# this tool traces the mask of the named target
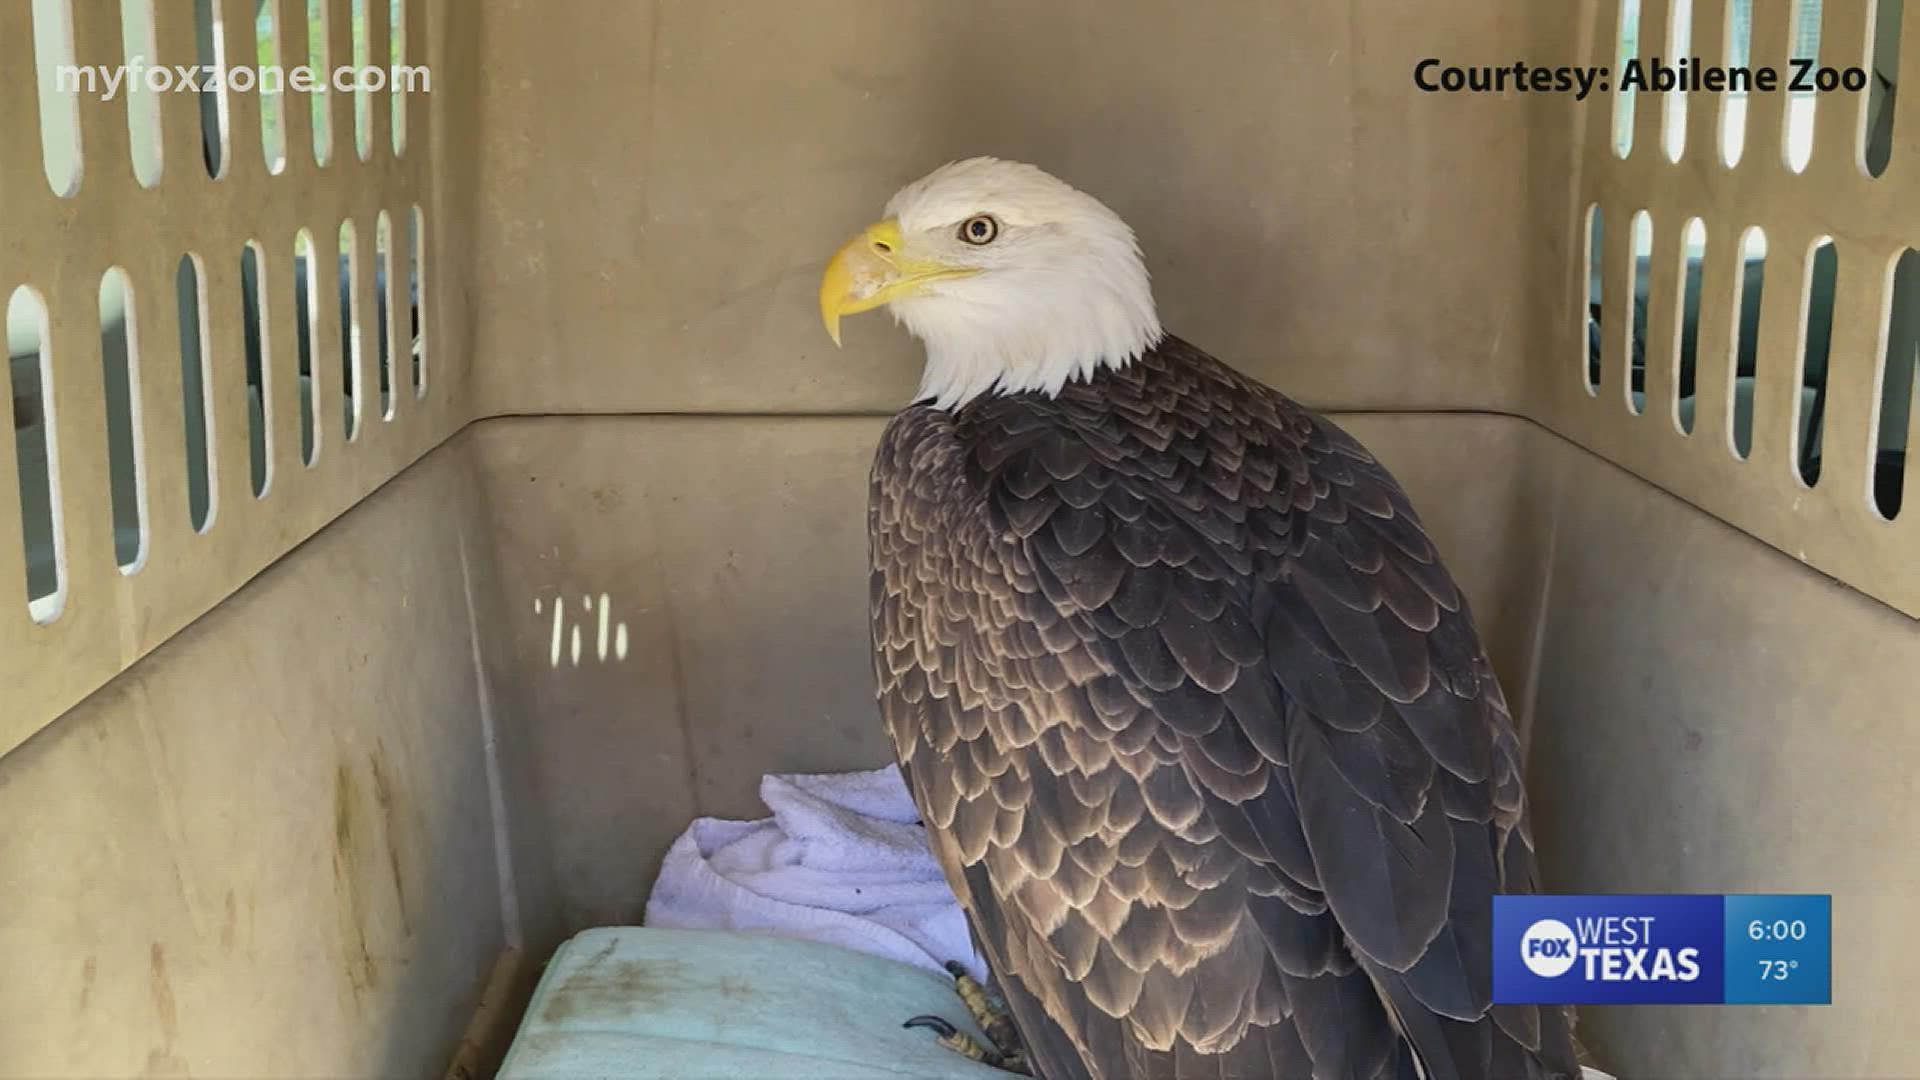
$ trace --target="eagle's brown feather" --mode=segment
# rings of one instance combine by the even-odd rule
[[[1428,1077],[1578,1076],[1562,1011],[1490,1006],[1490,896],[1534,887],[1517,739],[1467,606],[1397,481],[1357,442],[1330,422],[1172,337],[1132,363],[1068,385],[1060,395],[981,396],[953,413],[913,406],[889,424],[874,462],[870,514],[874,655],[883,715],[942,864],[1009,999],[1038,1069],[1048,1077],[1412,1077],[1415,1047]]]

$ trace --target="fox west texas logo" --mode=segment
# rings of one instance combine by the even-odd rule
[[[1575,949],[1576,939],[1573,931],[1562,922],[1554,919],[1542,919],[1535,922],[1526,930],[1521,940],[1522,963],[1535,975],[1551,978],[1565,974],[1576,962]]]
[[[1519,944],[1521,962],[1530,973],[1541,978],[1558,978],[1579,967],[1581,977],[1589,981],[1612,982],[1690,983],[1700,978],[1700,950],[1695,947],[1676,948],[1652,945],[1655,916],[1607,915],[1575,918],[1573,927],[1558,919],[1544,918],[1534,921],[1521,936]]]

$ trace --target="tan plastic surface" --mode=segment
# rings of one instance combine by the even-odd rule
[[[0,980],[0,1075],[422,1075],[448,1064],[483,1073],[501,1023],[467,1025],[480,1002],[513,1001],[563,932],[637,918],[663,849],[693,815],[756,816],[760,774],[883,763],[866,650],[863,501],[873,435],[914,384],[916,349],[880,315],[848,325],[848,348],[833,351],[811,306],[819,263],[901,183],[950,158],[984,151],[1033,160],[1104,197],[1139,228],[1169,326],[1344,422],[1400,473],[1471,597],[1530,746],[1544,867],[1559,890],[1834,892],[1836,1006],[1791,1010],[1583,1009],[1582,1035],[1620,1076],[1906,1077],[1920,1061],[1920,1028],[1901,1022],[1902,963],[1920,944],[1901,916],[1920,889],[1911,759],[1920,749],[1920,511],[1882,523],[1864,500],[1866,418],[1877,368],[1875,262],[1919,240],[1920,108],[1899,110],[1892,167],[1874,181],[1850,173],[1842,126],[1829,125],[1805,175],[1780,168],[1764,100],[1736,170],[1657,159],[1659,109],[1641,96],[1633,158],[1610,156],[1611,97],[1420,95],[1409,84],[1419,58],[1608,64],[1617,1],[1274,6],[1264,2],[929,0],[408,0],[408,38],[433,67],[434,92],[411,109],[407,155],[342,153],[351,103],[334,94],[335,164],[312,167],[305,108],[286,109],[287,172],[265,175],[255,98],[233,97],[229,177],[206,179],[191,98],[162,97],[166,178],[151,191],[133,181],[120,106],[80,101],[85,178],[73,198],[55,198],[41,170],[27,0],[0,0],[0,133],[24,152],[0,158],[0,289],[29,282],[50,298],[66,566],[66,610],[48,627],[27,619],[13,441],[0,438],[0,890],[0,957],[36,977]],[[418,203],[425,213],[429,393],[345,445],[324,383],[320,464],[302,466],[291,378],[273,383],[274,485],[261,501],[248,489],[237,264],[243,242],[268,245],[268,364],[294,370],[284,257],[302,225],[319,240]],[[1679,436],[1660,397],[1631,416],[1617,363],[1593,397],[1581,377],[1586,206],[1607,213],[1609,281],[1621,281],[1627,216],[1648,207],[1670,252],[1674,223],[1699,214],[1716,242],[1758,222],[1771,238],[1754,458],[1726,451],[1725,393],[1703,361],[1699,428]],[[102,271],[128,270],[141,332],[149,559],[128,576],[113,561],[96,297]],[[1826,476],[1808,492],[1789,468],[1797,310],[1795,252],[1823,232],[1841,239]],[[204,258],[219,509],[205,536],[189,525],[171,275],[185,250]],[[116,5],[80,1],[73,22],[80,61],[118,61]],[[156,4],[161,57],[192,62],[191,6]],[[1695,53],[1712,58],[1725,0],[1695,0]],[[303,55],[304,3],[276,0],[286,56]],[[1673,333],[1672,268],[1654,278],[1653,339]],[[1861,15],[1832,1],[1824,41],[1864,43]],[[1704,308],[1730,313],[1729,264],[1709,262]],[[314,355],[336,356],[343,328],[321,302]],[[1712,146],[1713,110],[1694,99],[1687,145]],[[1725,356],[1725,326],[1708,319],[1700,353]],[[251,26],[233,20],[228,53],[251,55]],[[1604,347],[1620,356],[1624,325],[1610,306]],[[1643,25],[1660,26],[1668,0],[1641,0]],[[1654,349],[1650,385],[1668,385],[1671,361]],[[1783,55],[1784,27],[1771,27],[1755,49]],[[1915,19],[1902,54],[1920,71]]]
[[[1430,52],[1517,55],[1527,51],[1526,5],[1359,3],[1281,6],[1266,0],[1135,0],[905,0],[492,1],[484,7],[478,181],[477,339],[495,360],[478,366],[482,413],[891,411],[914,386],[913,350],[882,314],[847,325],[847,349],[836,351],[821,331],[814,300],[825,256],[875,217],[895,188],[952,158],[988,153],[1034,161],[1105,199],[1138,230],[1169,325],[1315,402],[1367,408],[1513,407],[1530,353],[1521,322],[1533,269],[1516,256],[1536,235],[1515,209],[1527,192],[1522,110],[1410,90],[1412,63]]]
[[[554,908],[541,883],[545,845],[514,851],[514,839],[539,822],[538,805],[516,773],[527,759],[515,680],[471,631],[501,618],[475,481],[462,455],[445,450],[381,492],[0,763],[0,952],[11,975],[0,981],[0,1076],[426,1076],[444,1068],[499,953],[522,934],[506,894],[539,912]],[[489,788],[496,786],[517,810],[503,837]]]
[[[1831,893],[1833,898],[1831,1007],[1588,1007],[1580,1009],[1581,1036],[1621,1078],[1891,1079],[1912,1077],[1920,1060],[1920,1029],[1901,1020],[1912,998],[1913,910],[1920,891],[1920,825],[1909,811],[1917,791],[1912,759],[1920,744],[1920,637],[1910,620],[1548,433],[1532,429],[1522,444],[1530,459],[1526,519],[1552,539],[1533,695],[1529,786],[1540,811],[1535,831],[1549,888],[1566,893]]]

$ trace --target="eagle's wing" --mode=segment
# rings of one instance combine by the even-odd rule
[[[915,408],[891,424],[876,459],[871,517],[875,661],[884,715],[948,879],[965,904],[1044,1076],[1414,1076],[1395,1029],[1405,1033],[1429,1078],[1578,1076],[1562,1012],[1490,1005],[1490,896],[1534,887],[1517,740],[1467,607],[1395,480],[1339,428],[1173,341],[1125,372],[1103,376],[1098,391],[982,399],[954,418]]]

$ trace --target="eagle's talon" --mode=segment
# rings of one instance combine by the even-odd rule
[[[911,1018],[902,1025],[906,1028],[925,1028],[936,1032],[938,1044],[949,1050],[968,1058],[996,1068],[1001,1067],[1002,1055],[984,1046],[977,1040],[951,1023],[937,1016],[922,1015]]]
[[[961,1033],[955,1026],[941,1017],[930,1015],[920,1015],[910,1018],[902,1024],[903,1028],[926,1028],[932,1030],[943,1040],[953,1037]]]

